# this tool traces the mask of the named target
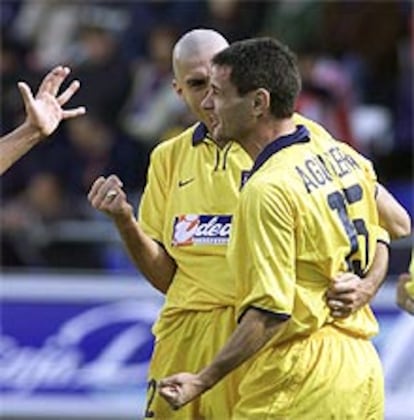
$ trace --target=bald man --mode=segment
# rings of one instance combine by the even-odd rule
[[[67,89],[58,96],[59,89],[71,70],[67,67],[57,66],[46,75],[43,80],[35,97],[34,97],[28,85],[24,82],[20,82],[18,85],[20,91],[25,105],[26,117],[25,121],[16,129],[0,138],[0,175],[4,173],[7,169],[21,157],[42,140],[51,135],[57,128],[62,120],[76,117],[85,114],[85,107],[78,107],[74,109],[65,110],[61,107],[66,104],[79,88],[80,84],[78,80],[73,81]]]
[[[202,108],[201,103],[208,92],[210,73],[210,59],[229,44],[219,33],[212,30],[198,29],[186,33],[176,44],[173,51],[174,89],[200,122],[192,126],[179,135],[158,145],[152,152],[147,184],[141,202],[138,223],[122,189],[122,182],[114,175],[96,180],[89,193],[88,197],[92,205],[112,218],[133,261],[154,287],[166,294],[165,304],[153,329],[156,340],[149,371],[146,417],[158,419],[229,419],[233,408],[238,399],[238,385],[247,365],[243,366],[228,376],[215,388],[176,412],[157,394],[158,380],[180,370],[198,371],[221,347],[236,327],[234,303],[234,281],[231,277],[225,257],[234,211],[241,188],[252,165],[251,159],[237,143],[217,143],[210,135],[216,123],[212,113]],[[298,115],[294,115],[296,123],[316,127],[320,126]]]
[[[227,47],[228,43],[220,34],[212,30],[199,29],[186,33],[176,44],[173,50],[174,88],[199,122],[177,136],[158,145],[152,152],[147,184],[141,202],[138,224],[122,189],[122,182],[115,176],[97,179],[92,187],[88,197],[92,205],[112,217],[132,258],[141,271],[157,289],[166,294],[166,301],[153,330],[156,340],[149,371],[146,417],[158,419],[226,419],[231,417],[231,410],[238,398],[239,371],[228,377],[221,386],[177,413],[157,393],[157,381],[163,377],[189,367],[197,369],[207,362],[227,339],[236,326],[233,302],[233,286],[225,257],[233,212],[244,177],[251,166],[251,158],[236,144],[218,144],[208,135],[215,122],[210,113],[201,108],[201,103],[209,89],[210,61],[214,54]]]

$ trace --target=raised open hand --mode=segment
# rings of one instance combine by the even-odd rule
[[[71,70],[67,67],[57,66],[46,75],[41,84],[35,97],[34,97],[30,88],[25,82],[19,82],[18,86],[24,102],[26,113],[26,124],[38,131],[41,136],[46,137],[53,133],[56,129],[61,121],[67,119],[83,115],[86,111],[83,106],[72,109],[65,110],[61,107],[68,102],[80,87],[80,83],[77,79],[71,83],[68,88],[58,95],[59,90],[62,84],[69,74]]]

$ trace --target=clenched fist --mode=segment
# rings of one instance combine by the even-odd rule
[[[106,178],[101,176],[93,184],[88,194],[88,199],[92,206],[96,209],[103,212],[113,219],[117,223],[127,220],[134,217],[132,206],[128,203],[126,193],[122,190],[123,185],[122,181],[115,175],[111,175]]]

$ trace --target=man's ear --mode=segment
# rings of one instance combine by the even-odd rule
[[[179,85],[176,79],[174,78],[172,81],[172,86],[175,91],[177,94],[177,95],[181,97],[182,95],[182,89]]]
[[[265,114],[267,112],[270,107],[270,93],[265,89],[261,88],[256,90],[253,93],[253,110],[254,114],[258,117]]]

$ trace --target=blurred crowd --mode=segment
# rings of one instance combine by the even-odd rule
[[[145,1],[1,0],[1,133],[12,130],[22,120],[23,106],[16,83],[24,79],[35,89],[45,73],[57,63],[72,67],[72,75],[81,81],[83,87],[69,105],[85,105],[88,111],[86,116],[66,122],[52,137],[27,155],[3,176],[1,192],[1,255],[3,267],[53,267],[115,269],[130,267],[108,221],[91,209],[86,200],[87,191],[98,176],[114,173],[120,177],[133,202],[137,203],[144,185],[149,153],[155,145],[192,123],[193,119],[172,89],[171,51],[175,41],[185,32],[195,27],[215,28],[231,41],[259,35],[275,36],[287,43],[298,55],[303,78],[303,91],[298,104],[298,111],[321,123],[338,138],[349,143],[374,161],[379,178],[412,213],[413,91],[413,14],[411,1],[347,1],[325,2],[302,0],[245,1],[241,0],[149,0]]]

